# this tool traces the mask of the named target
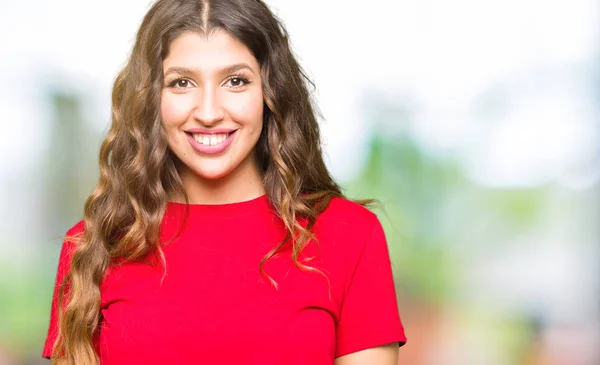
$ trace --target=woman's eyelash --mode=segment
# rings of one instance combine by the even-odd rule
[[[231,85],[230,88],[237,89],[252,83],[248,78],[238,75],[234,75],[227,78],[226,83],[229,83],[233,81],[240,82],[242,85]],[[171,88],[176,87],[183,88],[187,88],[191,82],[191,81],[185,78],[178,78],[168,82],[167,86]],[[182,81],[186,83],[185,85],[181,85]]]
[[[228,78],[226,82],[229,83],[233,80],[238,80],[244,84],[242,85],[232,85],[231,88],[235,89],[240,88],[247,85],[251,83],[246,77],[239,75],[233,75]]]
[[[187,79],[183,78],[177,78],[168,83],[168,87],[176,87],[178,83],[183,81],[189,84],[191,82]],[[178,85],[184,88],[188,86],[189,85],[184,86]]]

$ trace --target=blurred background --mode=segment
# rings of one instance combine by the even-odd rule
[[[401,364],[422,365],[600,365],[600,113],[600,4],[593,0],[435,0],[305,1],[269,0],[270,5],[286,24],[296,53],[316,85],[316,96],[322,112],[324,141],[328,164],[351,198],[377,197],[383,204],[377,211],[386,229],[394,267],[401,313],[410,342],[401,349]],[[83,204],[97,178],[97,151],[109,124],[111,83],[128,56],[137,27],[150,5],[148,0],[82,0],[28,1],[0,0],[0,254],[0,365],[45,364],[40,355],[48,324],[50,304],[62,234],[82,217]]]

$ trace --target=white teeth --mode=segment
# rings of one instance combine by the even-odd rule
[[[208,145],[212,146],[221,143],[227,139],[228,134],[215,134],[207,135],[197,134],[193,134],[193,138],[199,143],[204,145]]]

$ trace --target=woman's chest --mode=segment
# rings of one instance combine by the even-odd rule
[[[269,260],[265,266],[265,273],[278,283],[277,291],[259,271],[260,255],[233,255],[230,250],[202,250],[202,255],[189,251],[187,257],[174,251],[166,252],[167,264],[166,274],[163,279],[163,268],[140,264],[123,266],[113,271],[103,287],[102,299],[100,345],[103,365],[132,363],[161,364],[196,363],[331,364],[334,352],[336,307],[330,299],[329,283],[321,274],[302,271],[293,266],[291,260],[282,256]]]

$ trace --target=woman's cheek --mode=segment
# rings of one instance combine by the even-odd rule
[[[189,113],[190,108],[189,103],[186,99],[184,95],[177,95],[170,93],[166,93],[162,95],[161,104],[161,117],[166,127],[175,127],[182,124],[187,120],[187,116]]]
[[[263,113],[263,102],[262,93],[255,93],[243,95],[243,97],[237,98],[230,103],[230,110],[232,118],[240,124],[244,124],[248,127],[254,127],[259,129],[262,127]]]

